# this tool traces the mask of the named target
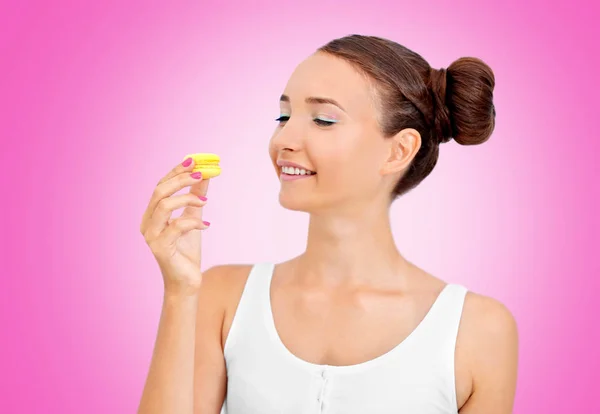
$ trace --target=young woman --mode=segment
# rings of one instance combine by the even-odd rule
[[[493,71],[476,58],[460,58],[446,69],[434,70],[421,56],[396,43],[378,37],[353,35],[331,41],[301,63],[294,71],[280,99],[281,112],[269,148],[274,169],[281,181],[280,202],[284,208],[310,213],[306,250],[300,255],[279,264],[223,265],[201,271],[200,232],[209,225],[201,219],[208,183],[191,175],[191,159],[177,166],[159,182],[144,215],[140,228],[159,264],[164,280],[164,302],[153,356],[138,413],[240,414],[299,413],[362,414],[512,413],[517,374],[517,331],[513,316],[500,302],[435,277],[413,264],[399,252],[391,234],[389,211],[391,202],[419,184],[435,167],[440,144],[453,139],[464,146],[484,143],[494,130]],[[171,221],[171,211],[184,207],[184,215]],[[189,185],[190,194],[172,196]]]

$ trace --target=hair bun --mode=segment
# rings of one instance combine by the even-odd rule
[[[438,69],[430,68],[429,87],[432,93],[433,103],[433,114],[432,137],[437,143],[444,143],[452,139],[453,131],[450,111],[446,103],[447,85],[447,70],[444,68]]]
[[[468,57],[463,57],[452,63],[445,72],[445,81],[443,91],[441,86],[440,76],[434,78],[433,86],[437,88],[436,96],[440,99],[443,108],[437,110],[435,115],[436,123],[440,123],[441,142],[445,142],[451,138],[446,139],[445,118],[448,117],[451,131],[450,136],[461,145],[476,145],[485,142],[491,135],[494,129],[496,112],[493,102],[493,91],[495,84],[494,74],[490,67],[478,58]]]

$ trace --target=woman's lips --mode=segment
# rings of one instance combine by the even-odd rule
[[[317,174],[307,175],[295,175],[287,174],[282,172],[280,175],[282,181],[293,181],[297,180],[310,178],[316,175]]]

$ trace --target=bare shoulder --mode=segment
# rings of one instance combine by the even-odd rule
[[[202,282],[199,291],[199,310],[201,313],[199,317],[207,316],[213,319],[218,319],[221,324],[230,297],[232,293],[239,285],[244,283],[244,273],[248,274],[249,265],[236,265],[219,265],[211,267],[203,271],[202,276]],[[201,315],[204,314],[208,313],[210,315]]]
[[[220,331],[221,347],[224,348],[227,337],[229,333],[234,315],[236,311],[253,264],[227,264],[213,266],[203,272],[203,278],[201,287],[201,291],[204,289],[203,295],[210,301],[218,303],[213,309],[218,311],[220,315]]]
[[[223,320],[232,301],[235,297],[238,291],[241,293],[251,266],[243,264],[228,264],[213,266],[204,271],[202,275],[202,281],[199,292],[199,304],[200,318],[205,317],[211,317],[218,325],[223,325]]]
[[[517,334],[517,326],[516,321],[512,313],[502,302],[490,297],[472,292],[468,292],[465,299],[462,319],[461,324],[464,332],[477,341],[502,340],[516,340]]]
[[[252,265],[248,264],[224,264],[222,265],[216,265],[207,269],[208,270],[203,271],[202,281],[202,285],[206,284],[207,289],[213,291],[214,294],[217,291],[224,291],[241,283],[244,284]]]
[[[472,292],[468,292],[466,296],[457,341],[456,353],[457,367],[457,375],[464,379],[463,386],[458,389],[459,399],[459,406],[462,406],[461,414],[474,412],[505,413],[510,412],[515,392],[517,371],[518,347],[518,330],[515,318],[509,309],[501,302],[493,298]]]

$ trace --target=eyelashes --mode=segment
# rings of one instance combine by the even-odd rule
[[[326,127],[334,124],[338,122],[336,121],[326,120],[318,118],[314,118],[313,120],[317,125]],[[275,120],[281,124],[282,124],[289,120],[291,116],[284,115],[282,115],[276,119]]]

